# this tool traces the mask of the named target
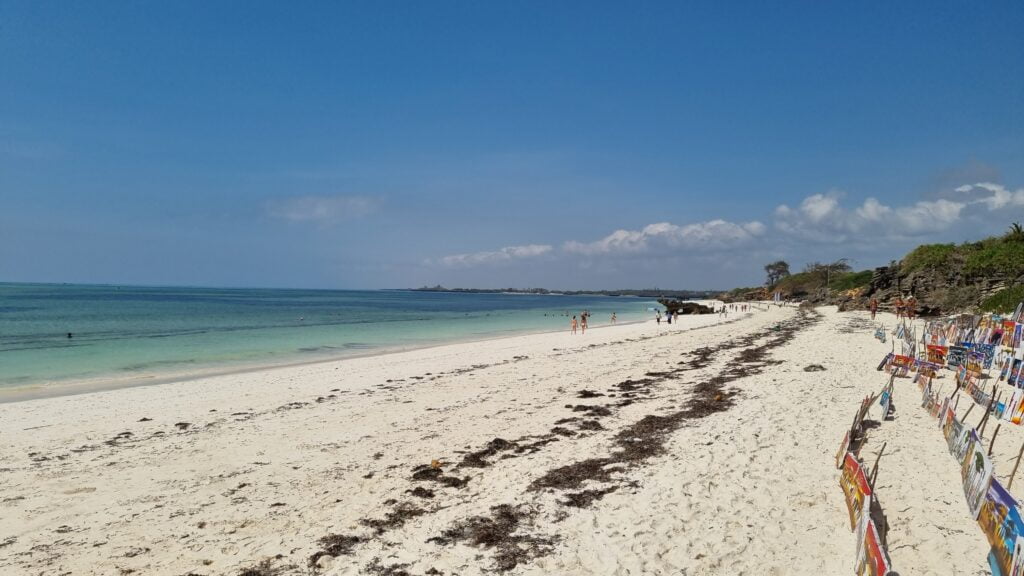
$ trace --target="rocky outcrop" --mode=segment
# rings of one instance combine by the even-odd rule
[[[1023,279],[1014,279],[996,275],[967,277],[960,266],[951,266],[905,271],[901,263],[894,263],[888,266],[875,269],[870,286],[863,296],[860,307],[866,307],[870,299],[877,299],[881,309],[893,310],[897,298],[905,299],[911,296],[917,301],[917,315],[922,316],[943,315],[978,309],[985,299],[1012,285],[1019,284]]]
[[[707,306],[691,301],[686,301],[666,299],[659,299],[658,302],[666,308],[667,313],[672,314],[677,312],[681,315],[711,314],[715,311]]]

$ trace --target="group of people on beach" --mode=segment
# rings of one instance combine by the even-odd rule
[[[716,310],[720,317],[728,317],[728,312],[745,312],[750,311],[751,305],[747,304],[723,304],[722,308]]]
[[[571,321],[571,333],[576,335],[578,327],[583,335],[584,335],[588,325],[588,319],[590,315],[589,310],[583,310],[579,316],[579,321],[577,321],[577,316],[573,314]]]
[[[898,319],[906,318],[912,320],[915,318],[917,305],[916,299],[911,295],[904,299],[898,295],[893,302],[893,307]],[[868,305],[872,320],[875,319],[879,306],[879,302],[876,298],[872,298]]]
[[[590,310],[585,310],[580,313],[578,319],[576,314],[571,317],[570,324],[571,334],[577,334],[578,330],[581,334],[585,334],[591,314]],[[613,311],[610,318],[610,324],[617,324],[617,314]]]

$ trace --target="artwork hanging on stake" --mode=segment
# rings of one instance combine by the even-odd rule
[[[986,536],[991,547],[989,561],[993,574],[1007,575],[1012,574],[1014,559],[1021,554],[1017,547],[1021,537],[1024,533],[1024,523],[1021,518],[1017,502],[997,480],[993,479],[990,483],[978,517],[978,522]]]
[[[961,467],[964,491],[969,510],[973,518],[977,519],[992,477],[992,464],[985,452],[983,444],[973,428],[970,432]]]
[[[947,366],[950,368],[954,368],[959,367],[966,362],[967,348],[963,346],[951,346],[948,348],[947,361]]]
[[[891,572],[890,562],[876,526],[873,520],[867,518],[864,535],[857,564],[854,572],[859,575],[886,576]]]
[[[934,345],[927,345],[927,351],[928,361],[941,366],[945,366],[947,361],[947,352],[948,350],[946,346]]]
[[[844,463],[840,480],[840,485],[844,492],[848,509],[851,531],[856,529],[862,514],[866,515],[868,511],[866,505],[871,494],[871,489],[861,464],[855,456],[847,452],[845,456]]]

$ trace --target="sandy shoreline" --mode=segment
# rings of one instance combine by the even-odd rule
[[[522,336],[150,386],[0,405],[0,570],[5,574],[237,574],[264,561],[284,574],[479,574],[505,568],[513,574],[852,574],[854,547],[833,457],[860,397],[880,390],[886,379],[873,368],[889,348],[873,339],[863,315],[776,309],[743,315],[686,318],[684,327],[647,323],[590,331],[583,337],[560,333]],[[896,384],[897,419],[870,432],[889,442],[877,491],[891,516],[890,553],[900,574],[979,573],[988,545],[967,513],[944,442],[912,400],[918,388],[907,380]],[[1004,426],[1006,453],[1020,444]],[[825,372],[804,372],[812,362],[825,366]],[[882,442],[871,438],[865,457]]]

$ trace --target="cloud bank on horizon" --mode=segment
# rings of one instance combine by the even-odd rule
[[[814,255],[814,247],[843,245],[851,253],[863,254],[889,245],[894,251],[877,255],[884,259],[903,256],[898,250],[914,243],[958,240],[950,232],[960,232],[964,238],[998,234],[1014,219],[1024,215],[1024,188],[1012,189],[989,181],[955,187],[949,197],[891,206],[871,196],[852,208],[843,204],[845,194],[837,189],[807,196],[796,206],[781,204],[775,208],[769,225],[760,221],[732,222],[721,219],[685,224],[662,222],[649,224],[639,229],[618,229],[595,241],[566,240],[557,248],[547,244],[530,244],[477,252],[454,254],[424,261],[425,265],[453,268],[528,266],[530,261],[545,260],[592,267],[595,261],[633,260],[655,262],[659,259],[753,254],[758,256],[772,254],[793,259],[792,265],[801,266],[800,258],[825,259]]]

